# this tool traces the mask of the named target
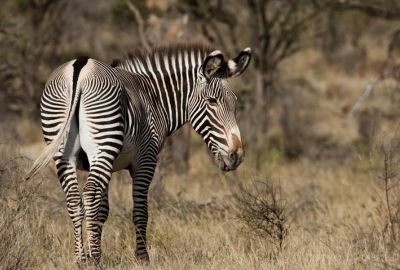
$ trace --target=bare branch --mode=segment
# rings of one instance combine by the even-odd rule
[[[202,31],[207,40],[213,44],[217,43],[216,42],[215,39],[209,31],[206,23],[204,21],[201,26],[202,27]]]
[[[377,78],[373,81],[368,83],[362,96],[356,102],[348,113],[344,122],[346,124],[350,123],[355,112],[358,111],[369,97],[377,85],[385,79],[389,77],[392,77],[400,67],[399,65],[395,65],[380,74],[378,78]]]
[[[388,20],[400,20],[400,8],[387,8],[383,5],[375,5],[371,3],[367,3],[359,1],[349,0],[337,0],[333,4],[333,8],[340,10],[356,10],[364,13],[370,16],[375,17],[384,18]]]
[[[277,66],[283,59],[298,51],[295,49],[293,49],[293,45],[297,42],[297,35],[303,30],[307,29],[308,23],[312,21],[319,13],[320,15],[321,10],[315,10],[300,20],[295,23],[289,30],[285,31],[281,31],[280,35],[277,39],[276,43],[272,51],[272,55],[277,55],[277,56],[272,63],[273,66]],[[282,27],[283,30],[286,27]],[[278,49],[280,51],[278,54]]]
[[[127,6],[134,16],[137,23],[138,24],[139,36],[142,44],[147,51],[150,51],[151,48],[147,39],[144,33],[144,27],[145,23],[141,14],[138,8],[129,0],[125,0]]]
[[[210,20],[209,22],[211,26],[215,33],[218,40],[218,44],[221,46],[223,51],[226,52],[228,51],[228,48],[221,32],[219,28],[217,22],[216,24],[214,20]]]

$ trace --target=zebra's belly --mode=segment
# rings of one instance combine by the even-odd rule
[[[132,145],[127,146],[125,144],[122,150],[114,161],[113,166],[113,172],[119,171],[125,169],[131,165],[136,156],[136,147]],[[89,163],[88,158],[85,152],[84,152],[82,148],[78,155],[77,169],[85,171],[89,171],[90,167]]]
[[[120,170],[125,169],[131,165],[136,156],[136,147],[133,145],[124,145],[123,148],[116,159],[115,160],[113,166],[113,171],[115,172]]]

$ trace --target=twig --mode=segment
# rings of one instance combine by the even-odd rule
[[[382,150],[384,154],[384,168],[383,177],[384,185],[385,197],[385,201],[388,213],[388,226],[390,229],[392,240],[395,240],[395,234],[393,224],[393,216],[390,202],[389,193],[389,188],[391,180],[390,174],[391,166],[391,161],[392,157],[391,152],[390,154],[391,149],[387,149],[386,150],[384,146],[382,146]]]
[[[377,85],[385,79],[389,77],[393,76],[394,72],[399,68],[399,65],[395,65],[380,74],[378,78],[375,79],[375,80],[368,83],[363,94],[362,95],[353,106],[349,112],[348,113],[344,122],[345,125],[349,124],[351,121],[353,117],[354,113],[360,109],[364,103],[369,97]]]
[[[332,6],[338,10],[354,10],[362,12],[370,16],[374,17],[383,18],[387,20],[398,20],[400,13],[400,7],[391,5],[386,9],[384,5],[380,4],[374,5],[372,2],[371,4],[363,3],[363,1],[340,0],[337,0],[332,3]]]
[[[140,39],[142,44],[147,51],[150,51],[151,48],[147,39],[144,33],[144,25],[145,23],[138,8],[129,0],[125,0],[126,4],[129,9],[133,14],[137,23],[138,23],[138,27]]]
[[[365,101],[367,100],[378,83],[383,80],[384,77],[382,75],[377,78],[377,79],[373,81],[368,83],[363,94],[357,101],[353,106],[347,115],[344,123],[346,124],[346,125],[350,123],[353,117],[354,113],[360,109]]]

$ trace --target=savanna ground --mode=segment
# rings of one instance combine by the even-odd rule
[[[397,153],[396,134],[398,105],[400,98],[396,82],[392,80],[382,81],[364,106],[365,110],[348,122],[345,121],[347,111],[363,92],[368,81],[379,75],[375,68],[384,57],[384,45],[376,44],[368,47],[370,53],[363,66],[350,72],[323,60],[320,53],[309,49],[282,63],[283,82],[302,78],[307,85],[294,90],[298,97],[288,106],[296,106],[293,113],[290,109],[286,120],[275,117],[282,108],[273,108],[271,118],[277,121],[289,121],[294,128],[292,141],[300,140],[302,154],[292,159],[280,139],[283,135],[278,123],[272,124],[262,151],[253,150],[249,141],[245,161],[236,172],[222,174],[210,161],[204,144],[195,133],[191,137],[190,171],[184,176],[167,169],[163,199],[151,201],[148,234],[149,251],[151,261],[149,266],[138,265],[134,258],[134,230],[132,222],[131,182],[126,172],[114,174],[109,188],[111,209],[103,234],[101,269],[397,269],[400,262],[397,215],[399,194],[396,190]],[[11,123],[2,123],[0,146],[0,269],[77,269],[73,252],[73,231],[65,206],[65,198],[54,173],[54,164],[27,183],[22,180],[25,171],[42,146],[39,123],[21,119],[16,122],[16,135],[6,131]],[[385,194],[383,145],[391,151],[387,159],[390,190]],[[364,124],[361,115],[378,108],[381,116]],[[239,121],[243,138],[246,138],[246,123]],[[388,204],[393,212],[389,216]],[[81,185],[85,174],[81,174]]]

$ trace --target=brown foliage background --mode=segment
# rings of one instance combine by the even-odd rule
[[[398,147],[399,109],[400,3],[395,0],[301,0],[249,0],[245,1],[149,0],[80,1],[76,0],[7,0],[2,2],[0,13],[0,248],[0,269],[70,269],[76,267],[72,250],[72,227],[65,208],[65,199],[54,172],[53,164],[29,183],[22,182],[22,176],[43,146],[38,109],[43,86],[50,72],[59,65],[82,54],[110,63],[138,46],[145,48],[178,40],[198,40],[209,43],[233,58],[244,47],[252,47],[253,59],[248,71],[241,77],[231,82],[238,96],[237,116],[246,148],[246,159],[238,170],[228,174],[220,173],[209,160],[204,142],[187,126],[166,142],[157,173],[152,185],[149,233],[151,269],[391,269],[400,265],[399,238]],[[105,226],[102,267],[106,269],[142,269],[134,260],[131,187],[127,172],[114,173],[110,188],[111,214]],[[81,173],[81,184],[86,174]]]

